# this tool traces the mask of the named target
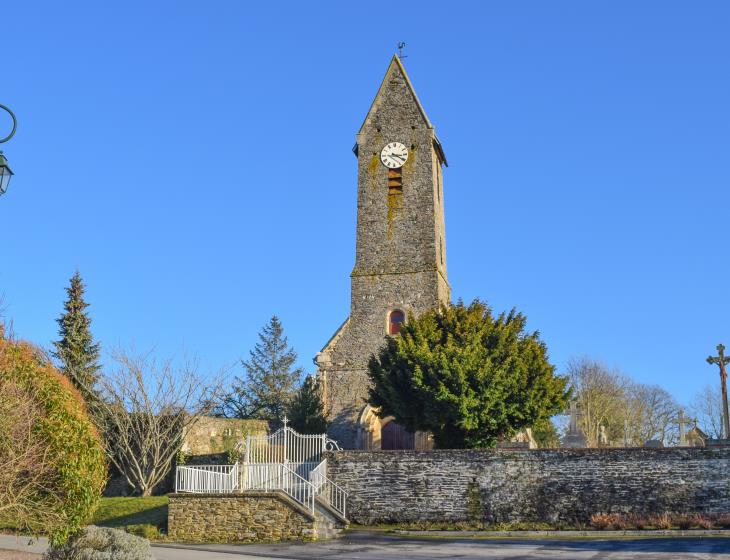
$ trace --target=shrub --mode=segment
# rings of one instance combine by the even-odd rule
[[[632,525],[632,516],[616,513],[609,514],[592,514],[590,523],[593,528],[600,530],[625,530]]]
[[[606,530],[611,526],[612,518],[611,514],[593,514],[590,519],[590,523],[592,527],[598,530]]]
[[[709,518],[703,515],[697,515],[693,516],[693,525],[701,529],[711,529],[713,526],[713,522],[712,518]]]
[[[695,525],[695,519],[693,516],[685,515],[676,515],[673,520],[673,524],[679,527],[679,529],[685,530],[689,529]]]
[[[725,514],[720,514],[715,518],[715,522],[719,527],[724,528],[730,528],[730,514],[724,513]]]
[[[148,540],[133,535],[120,530],[104,527],[88,526],[64,544],[50,547],[44,556],[42,560],[154,560]]]
[[[672,521],[671,517],[667,514],[662,514],[660,515],[654,515],[649,518],[650,525],[658,529],[672,529]]]
[[[128,533],[150,540],[159,539],[161,535],[158,527],[150,523],[146,523],[140,524],[129,525],[124,528]]]
[[[19,530],[48,535],[54,544],[62,543],[84,523],[98,504],[106,477],[106,465],[98,434],[88,417],[83,399],[67,378],[56,370],[41,351],[29,344],[5,338],[0,324],[0,434],[9,437],[0,437],[0,505],[5,516],[15,520]],[[23,469],[10,470],[6,465],[17,466],[20,459],[28,462]],[[42,480],[33,480],[41,472]]]

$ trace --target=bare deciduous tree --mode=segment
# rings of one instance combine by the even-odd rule
[[[610,370],[601,363],[586,357],[569,361],[567,370],[574,397],[577,401],[581,411],[580,424],[581,430],[585,436],[588,447],[598,447],[600,427],[604,426],[608,431],[610,440],[614,440],[622,435],[623,427],[621,422],[616,420],[623,416],[623,404],[627,382],[619,372]]]
[[[698,425],[709,437],[714,438],[721,439],[724,433],[723,426],[722,398],[720,389],[713,385],[705,385],[694,397],[690,404],[690,414],[696,418]]]
[[[670,394],[662,388],[654,385],[645,385],[637,382],[617,370],[611,370],[600,362],[583,357],[569,362],[567,373],[571,381],[574,396],[577,400],[582,413],[580,425],[589,447],[598,447],[600,427],[605,426],[610,442],[617,445],[640,446],[649,440],[656,439],[668,444],[676,443],[677,436],[676,418],[679,406]]]
[[[167,476],[175,456],[181,447],[184,435],[200,418],[208,413],[220,390],[220,375],[211,380],[199,375],[196,362],[189,362],[176,369],[170,361],[159,363],[150,355],[134,356],[121,350],[112,354],[117,367],[111,374],[103,375],[100,380],[101,398],[94,405],[94,415],[103,432],[107,455],[136,493],[146,496]]]
[[[627,396],[625,407],[624,441],[627,446],[639,446],[649,440],[660,440],[666,445],[675,445],[678,440],[678,426],[676,422],[679,406],[669,392],[659,386],[636,383],[631,383],[627,388]]]

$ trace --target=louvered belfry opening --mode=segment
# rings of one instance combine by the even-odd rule
[[[394,169],[388,169],[388,190],[389,195],[402,194],[402,168],[396,168]]]

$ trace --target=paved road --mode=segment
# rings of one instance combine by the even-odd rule
[[[730,559],[730,539],[720,538],[645,539],[627,540],[536,540],[420,539],[395,537],[363,532],[353,532],[338,540],[320,543],[268,545],[208,545],[179,547],[175,545],[154,545],[153,549],[156,560],[259,560],[264,557],[294,560],[407,560],[442,560],[454,558],[466,560],[477,558],[500,560],[639,560]],[[21,550],[40,553],[44,547],[43,541],[29,548],[24,545],[28,540],[0,535],[0,549]]]
[[[233,554],[242,554],[250,558],[276,558],[298,560],[322,559],[327,560],[399,560],[404,559],[431,560],[484,558],[488,559],[531,560],[551,559],[566,560],[600,560],[637,559],[641,560],[730,559],[730,539],[711,538],[612,540],[574,540],[570,541],[542,540],[415,539],[364,533],[352,532],[341,539],[321,543],[299,544],[231,546],[227,545],[212,545],[182,549],[174,549],[155,546],[155,556],[160,560],[234,560]]]

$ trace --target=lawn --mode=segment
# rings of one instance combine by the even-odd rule
[[[116,497],[102,498],[98,508],[89,523],[96,525],[119,528],[124,528],[132,526],[151,526],[165,531],[167,523],[168,501],[167,496],[154,496],[150,497]]]
[[[168,496],[153,496],[151,497],[120,497],[102,498],[99,506],[88,523],[96,525],[123,529],[147,538],[159,538],[161,531],[166,532],[168,507]],[[0,530],[12,531],[17,530],[16,524],[10,519],[0,517]]]

